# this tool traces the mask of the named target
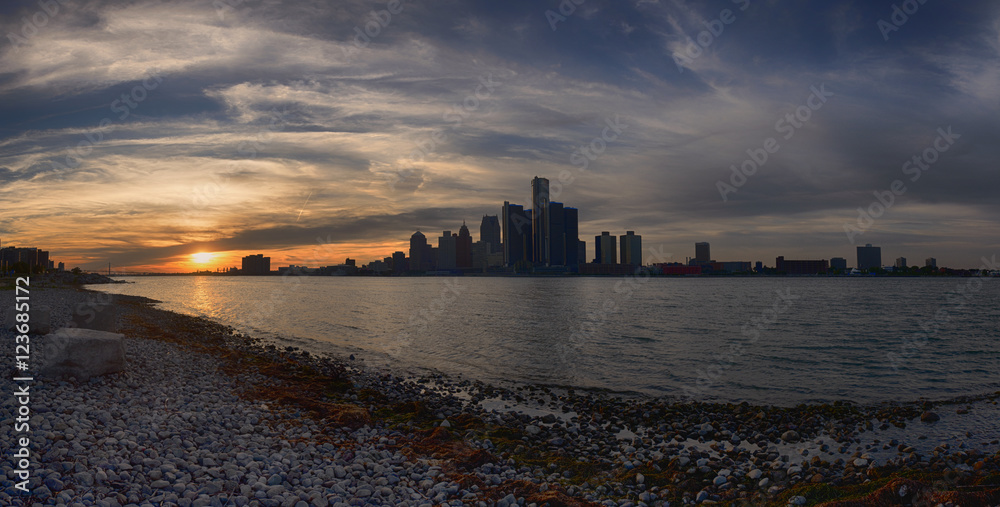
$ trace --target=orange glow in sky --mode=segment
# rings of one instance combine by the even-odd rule
[[[214,257],[214,253],[206,252],[201,252],[190,255],[194,263],[201,264],[206,264],[212,261]]]
[[[152,264],[139,264],[128,266],[114,266],[115,271],[175,273],[188,273],[198,271],[215,271],[241,267],[243,256],[260,253],[271,258],[271,270],[275,271],[281,266],[297,265],[315,268],[345,263],[347,256],[356,260],[359,266],[368,262],[390,256],[395,251],[400,250],[408,253],[408,242],[376,242],[372,244],[356,243],[342,243],[326,248],[309,246],[277,250],[263,249],[256,251],[225,251],[199,252],[166,258],[162,263]]]

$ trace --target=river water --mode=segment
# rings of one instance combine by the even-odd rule
[[[130,284],[89,286],[96,290],[149,297],[161,301],[164,309],[210,318],[254,334],[317,352],[350,353],[367,362],[415,370],[430,369],[494,383],[525,382],[714,400],[785,405],[846,400],[863,403],[947,398],[1000,391],[1000,278],[932,278],[692,277],[668,278],[538,277],[267,277],[154,276],[125,278]]]

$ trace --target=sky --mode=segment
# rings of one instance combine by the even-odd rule
[[[636,0],[384,1],[197,0],[125,1],[48,0],[3,2],[0,11],[0,235],[2,246],[39,246],[70,266],[168,272],[238,266],[241,256],[264,252],[275,266],[338,264],[349,256],[363,263],[407,250],[409,236],[419,229],[431,239],[466,222],[477,240],[482,215],[499,215],[503,200],[530,206],[530,179],[549,178],[554,200],[579,208],[580,233],[592,258],[594,235],[634,230],[661,259],[683,261],[705,240],[718,261],[847,258],[854,265],[856,245],[881,245],[884,265],[903,255],[913,266],[932,256],[942,265],[973,268],[1000,252],[1000,141],[1000,4],[989,1]]]

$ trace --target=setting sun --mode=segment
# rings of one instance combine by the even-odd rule
[[[196,253],[191,255],[192,259],[195,263],[202,264],[210,262],[213,259],[214,255],[213,253],[202,252],[200,253]]]

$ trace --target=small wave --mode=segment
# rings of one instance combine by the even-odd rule
[[[648,343],[661,341],[657,339],[649,337],[639,336],[624,335],[620,335],[620,338],[630,340],[641,342],[646,342]]]

